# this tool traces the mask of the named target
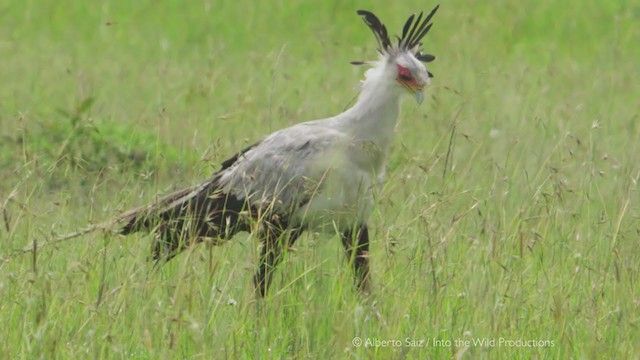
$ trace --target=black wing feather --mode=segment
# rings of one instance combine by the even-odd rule
[[[239,158],[247,152],[255,147],[261,143],[257,142],[243,149],[237,153],[232,157],[222,162],[221,167],[219,171],[222,171],[227,169],[236,163]]]

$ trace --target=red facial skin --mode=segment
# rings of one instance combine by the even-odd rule
[[[397,69],[398,73],[396,80],[404,85],[414,89],[421,89],[421,88],[416,82],[411,73],[408,69],[401,66],[402,65],[397,65]]]

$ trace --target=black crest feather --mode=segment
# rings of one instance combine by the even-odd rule
[[[413,51],[416,58],[423,62],[430,62],[436,59],[434,55],[421,53],[420,47],[422,46],[421,40],[428,33],[432,26],[431,20],[438,9],[440,5],[436,5],[433,9],[423,20],[423,11],[416,17],[414,13],[408,18],[403,27],[401,37],[396,37],[398,41],[397,49],[403,51]],[[375,36],[379,46],[378,50],[382,53],[389,53],[393,47],[390,41],[387,30],[384,24],[380,21],[378,17],[371,12],[364,10],[358,10],[357,14],[362,16],[363,20],[370,28]]]
[[[363,17],[363,21],[370,27],[376,38],[380,47],[379,51],[383,52],[387,52],[391,47],[391,43],[388,36],[387,30],[383,23],[379,20],[377,16],[370,12],[365,10],[358,10],[357,14]]]
[[[414,18],[413,15],[408,18],[404,26],[404,29],[412,28],[406,34],[403,30],[403,35],[401,39],[401,47],[405,50],[410,50],[420,45],[421,40],[429,31],[432,25],[430,22],[432,18],[437,11],[440,5],[438,5],[422,20],[423,13],[421,12],[415,22],[413,22]],[[412,23],[414,24],[411,28]]]

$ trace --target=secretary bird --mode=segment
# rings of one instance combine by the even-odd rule
[[[419,104],[423,101],[423,90],[433,76],[421,62],[432,62],[436,57],[421,52],[421,40],[432,27],[431,19],[437,10],[437,5],[426,17],[410,15],[394,45],[389,38],[386,27],[372,12],[361,10],[357,11],[377,39],[379,56],[377,61],[357,61],[354,65],[371,65],[359,87],[360,93],[355,105],[342,113],[329,118],[301,123],[275,132],[223,162],[220,170],[207,181],[163,197],[150,205],[129,211],[119,218],[121,235],[144,230],[154,232],[153,258],[159,260],[169,260],[190,245],[207,239],[214,243],[229,239],[242,230],[252,232],[261,240],[262,246],[254,283],[258,297],[264,296],[270,284],[274,269],[283,258],[285,252],[305,230],[339,230],[348,259],[354,268],[356,286],[364,293],[370,292],[368,219],[373,205],[373,190],[383,179],[386,160],[399,113],[400,98],[405,94],[413,95]]]

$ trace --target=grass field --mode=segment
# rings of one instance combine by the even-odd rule
[[[413,1],[338,2],[166,1],[4,1],[0,2],[0,201],[3,214],[0,237],[0,359],[149,358],[297,358],[628,359],[640,357],[640,84],[640,5],[632,1],[443,1],[425,48],[439,58],[428,68],[436,75],[424,104],[406,100],[388,165],[388,176],[371,219],[374,294],[366,301],[353,289],[351,272],[337,236],[306,234],[279,270],[271,294],[256,304],[251,283],[258,243],[245,234],[220,247],[197,246],[156,271],[148,260],[151,235],[121,237],[99,232],[46,248],[45,242],[152,200],[153,196],[207,178],[220,162],[244,146],[281,127],[338,113],[349,104],[364,70],[348,62],[375,58],[375,40],[354,11],[362,7],[376,12],[395,34],[411,12],[430,9],[436,4]],[[9,257],[37,240],[38,251]]]

